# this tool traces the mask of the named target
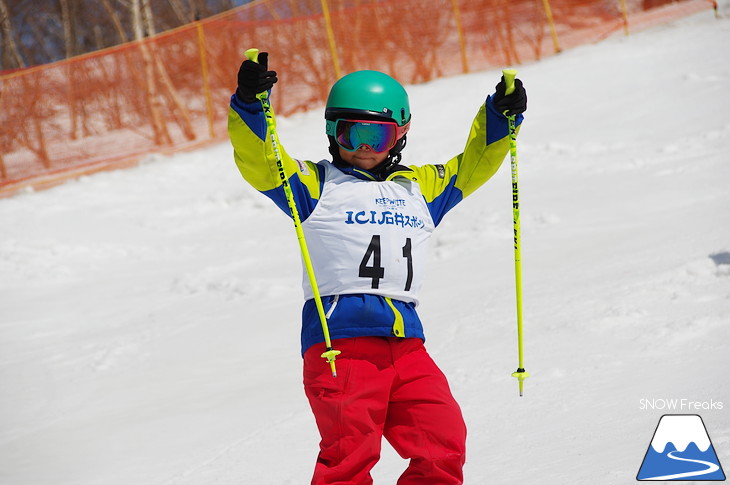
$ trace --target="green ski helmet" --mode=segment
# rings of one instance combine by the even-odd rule
[[[326,129],[330,143],[330,151],[336,162],[340,160],[337,144],[333,136],[335,122],[339,119],[348,119],[386,121],[393,121],[400,127],[406,127],[406,132],[411,119],[411,114],[407,92],[400,83],[390,76],[382,72],[369,70],[362,70],[348,74],[340,79],[332,86],[327,101],[325,113]],[[389,152],[389,156],[384,163],[387,168],[398,163],[401,157],[400,153],[406,142],[405,132]]]

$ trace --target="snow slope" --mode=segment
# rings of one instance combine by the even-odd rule
[[[662,413],[701,414],[726,474],[730,465],[730,145],[730,20],[707,11],[676,23],[578,48],[518,69],[529,93],[529,115],[518,140],[522,209],[526,368],[531,374],[521,399],[512,373],[517,366],[509,172],[507,163],[493,180],[449,214],[436,233],[421,307],[430,351],[449,378],[469,426],[467,484],[632,484]],[[298,246],[290,223],[271,203],[244,183],[233,164],[230,146],[226,143],[196,152],[155,158],[135,169],[94,175],[40,193],[25,193],[0,202],[0,483],[10,485],[119,485],[308,484],[319,439],[301,385],[298,326],[301,298]],[[407,163],[439,163],[459,152],[475,110],[499,79],[498,70],[454,77],[409,87],[414,118],[405,157]],[[308,113],[279,120],[280,137],[292,155],[315,160],[327,156],[321,106]],[[377,483],[394,483],[406,464],[387,445],[373,474]]]

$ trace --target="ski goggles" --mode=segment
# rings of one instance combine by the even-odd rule
[[[405,135],[409,128],[410,122],[401,127],[394,122],[385,121],[359,120],[339,119],[333,123],[327,122],[327,134],[333,136],[340,147],[348,151],[353,152],[364,146],[369,148],[376,153],[383,153],[394,147],[397,141]]]

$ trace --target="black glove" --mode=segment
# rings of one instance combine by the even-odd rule
[[[278,80],[276,71],[268,71],[268,53],[262,51],[258,56],[258,63],[248,59],[242,62],[238,72],[238,85],[236,93],[239,99],[247,103],[251,103],[257,100],[256,95],[262,92],[270,90]]]
[[[509,95],[505,96],[506,84],[503,75],[501,80],[495,87],[496,92],[493,97],[493,104],[496,110],[506,116],[513,116],[525,112],[527,108],[527,97],[526,92],[520,79],[515,79],[515,90]]]

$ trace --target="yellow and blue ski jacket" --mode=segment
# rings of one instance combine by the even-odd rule
[[[440,223],[446,213],[483,184],[496,173],[509,151],[508,120],[493,107],[491,96],[487,98],[474,118],[463,152],[442,164],[398,166],[385,180],[417,183],[435,228]],[[417,300],[391,298],[386,295],[364,291],[350,294],[321,294],[332,340],[362,336],[404,337],[425,339],[422,325],[416,310]],[[271,199],[282,211],[291,217],[261,103],[245,103],[234,94],[231,98],[228,120],[228,130],[234,150],[234,160],[244,179],[256,189]],[[327,173],[332,173],[333,162],[325,160],[318,162],[296,160],[290,156],[279,142],[278,147],[285,173],[295,200],[303,226],[320,202]],[[301,346],[303,354],[310,346],[325,340],[314,301],[310,298],[305,301],[302,316]],[[378,183],[372,173],[351,167],[345,168],[336,168],[349,176]],[[519,114],[515,122],[520,126],[523,117]],[[319,281],[328,276],[316,274]]]

